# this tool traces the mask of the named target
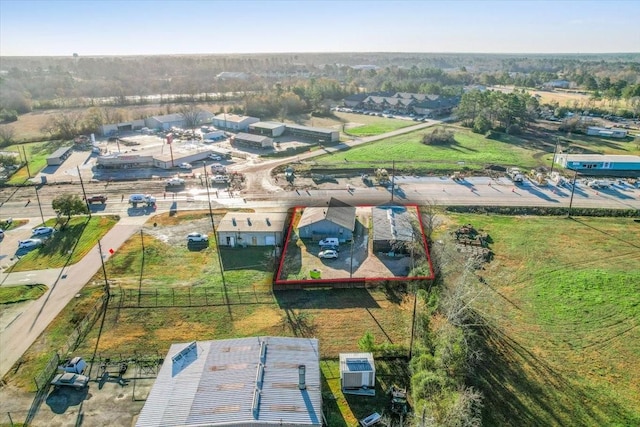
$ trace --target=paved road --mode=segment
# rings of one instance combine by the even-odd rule
[[[24,311],[20,313],[0,333],[0,377],[4,376],[58,314],[86,284],[101,267],[100,255],[97,244],[80,262],[65,268],[45,270],[35,272],[13,273],[8,274],[0,273],[0,283],[7,284],[39,283],[46,284],[49,288],[48,292],[38,300],[26,306]],[[117,249],[134,233],[138,230],[147,218],[143,216],[137,217],[125,217],[101,239],[105,261],[109,256],[109,249]]]

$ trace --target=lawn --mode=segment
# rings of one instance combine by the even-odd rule
[[[18,262],[11,268],[11,272],[37,270],[51,268],[57,268],[73,264],[81,260],[117,222],[119,218],[115,216],[92,216],[91,218],[83,217],[72,217],[62,230],[58,229],[50,238],[46,239],[44,245],[31,251],[20,258]],[[56,219],[47,220],[44,225],[58,228]]]
[[[0,287],[0,304],[9,304],[31,300],[36,300],[46,292],[48,288],[44,285],[21,285],[19,286]]]
[[[493,139],[472,132],[468,129],[456,126],[446,126],[455,133],[455,144],[437,146],[421,144],[422,137],[425,133],[432,132],[432,128],[373,142],[336,153],[324,155],[315,159],[316,165],[323,168],[342,169],[360,168],[364,169],[384,167],[390,170],[394,164],[396,169],[405,173],[425,174],[464,169],[481,170],[487,165],[518,166],[525,170],[540,166],[549,167],[556,141],[556,134],[547,134],[520,136],[499,134]],[[565,151],[590,153],[594,152],[606,154],[640,154],[640,150],[637,144],[626,141],[614,141],[602,138],[579,135],[572,135],[568,137],[560,136],[561,143],[559,148]]]
[[[20,153],[20,158],[24,159],[25,153],[28,161],[28,167],[24,166],[14,173],[6,184],[13,185],[17,185],[22,184],[30,178],[34,176],[47,166],[46,158],[57,149],[66,144],[61,141],[47,141],[45,142],[28,143],[17,145],[13,145],[6,148],[7,151],[12,151]]]
[[[470,223],[489,232],[496,258],[481,272],[488,287],[475,304],[492,326],[484,331],[484,362],[479,368],[475,382],[485,393],[485,421],[487,425],[640,425],[640,285],[640,245],[640,227],[632,219],[553,218],[453,215],[455,224]]]
[[[361,137],[378,135],[416,124],[412,121],[384,118],[380,118],[381,121],[349,128],[344,132],[350,136],[356,136]]]

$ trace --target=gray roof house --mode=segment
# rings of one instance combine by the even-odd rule
[[[269,337],[257,337],[172,344],[136,423],[136,427],[209,426],[275,426],[322,427],[322,398],[320,376],[318,340],[309,338]]]
[[[411,219],[414,218],[417,222],[417,217],[413,216],[404,206],[398,206],[385,205],[372,208],[373,232],[373,249],[374,253],[385,252],[393,252],[406,253],[405,243],[415,240]]]
[[[327,207],[305,207],[297,226],[298,231],[300,238],[310,238],[314,240],[319,240],[325,237],[336,237],[341,241],[347,241],[352,239],[355,227],[356,213],[356,208],[332,197]]]
[[[216,231],[219,244],[222,246],[273,246],[282,244],[286,215],[283,213],[259,213],[229,212],[222,219],[218,224]]]

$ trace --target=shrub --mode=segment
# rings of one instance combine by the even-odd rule
[[[435,129],[430,133],[424,135],[422,142],[427,145],[442,145],[455,143],[455,138],[453,132],[442,127],[440,127]]]

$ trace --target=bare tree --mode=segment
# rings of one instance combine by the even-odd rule
[[[0,126],[0,146],[8,146],[14,143],[15,141],[15,130],[13,127],[9,126]]]
[[[193,128],[197,127],[204,113],[198,107],[193,104],[189,104],[187,105],[180,106],[178,110],[180,115],[182,116],[185,122],[185,126],[188,128]]]

